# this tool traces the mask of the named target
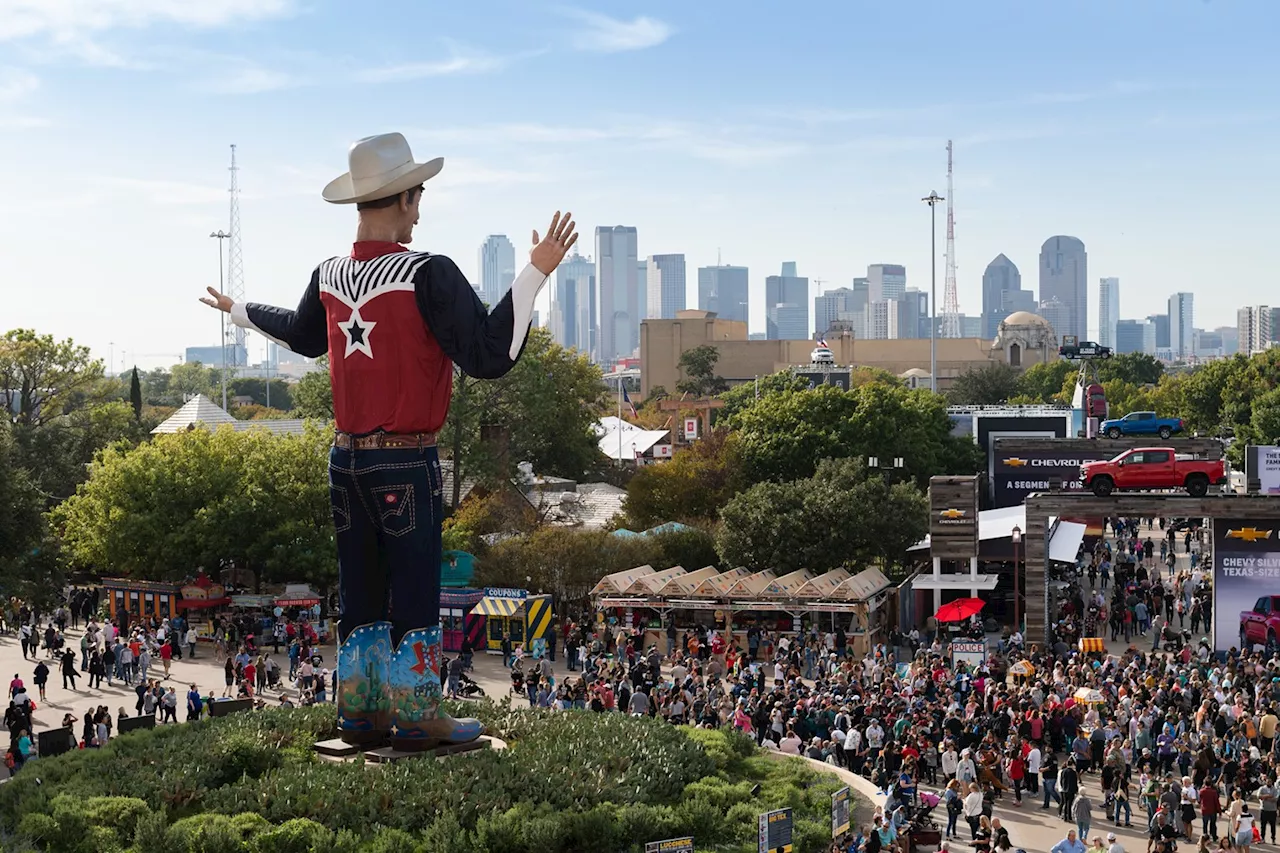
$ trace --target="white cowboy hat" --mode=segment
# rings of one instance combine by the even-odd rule
[[[416,163],[404,135],[398,133],[387,133],[363,138],[352,144],[349,150],[349,171],[329,183],[322,192],[323,198],[330,203],[345,204],[368,202],[396,195],[419,185],[438,174],[442,169],[444,160],[440,156],[425,163]]]

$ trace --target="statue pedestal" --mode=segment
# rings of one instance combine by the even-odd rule
[[[337,761],[350,761],[362,754],[367,762],[378,764],[391,763],[405,759],[420,758],[441,758],[486,749],[504,749],[507,743],[499,739],[486,735],[469,742],[461,744],[446,744],[430,749],[418,751],[401,751],[388,746],[370,749],[349,744],[337,738],[316,742],[312,748],[324,759]]]

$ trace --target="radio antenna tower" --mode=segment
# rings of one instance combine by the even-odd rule
[[[947,148],[947,195],[946,271],[945,276],[942,338],[961,338],[960,319],[956,275],[954,232],[954,218],[953,205],[954,201],[953,178],[953,143],[948,139]]]
[[[238,303],[245,300],[239,202],[238,169],[236,158],[236,145],[232,144],[230,148],[231,154],[229,196],[229,236],[227,250],[227,274],[226,291],[232,300]],[[227,334],[227,339],[223,345],[229,349],[227,364],[234,374],[236,368],[246,366],[241,359],[247,354],[246,339],[246,329],[232,325]]]

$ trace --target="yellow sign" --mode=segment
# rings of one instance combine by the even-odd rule
[[[1274,531],[1270,530],[1260,530],[1254,527],[1231,529],[1226,534],[1226,538],[1233,539],[1239,539],[1246,542],[1255,542],[1269,539]]]
[[[1029,462],[1025,459],[1016,457],[1012,457],[1005,460],[1005,464],[1011,467],[1025,467]]]
[[[963,518],[967,515],[966,511],[957,509],[947,509],[939,513],[940,517],[946,519],[959,519]]]

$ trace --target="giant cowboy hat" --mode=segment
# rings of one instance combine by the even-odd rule
[[[442,169],[444,160],[440,156],[424,163],[415,162],[406,138],[398,132],[365,137],[352,144],[349,150],[349,171],[330,182],[321,193],[326,201],[336,204],[350,204],[372,201],[393,196],[418,186],[438,174]]]

